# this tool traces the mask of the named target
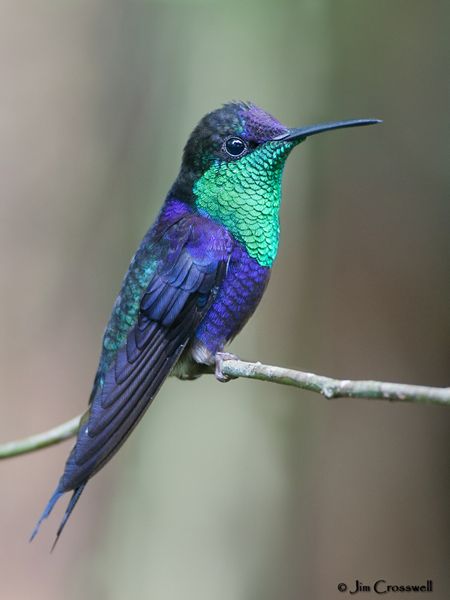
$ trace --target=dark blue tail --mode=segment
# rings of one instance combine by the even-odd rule
[[[51,549],[52,552],[81,494],[86,484],[84,483],[74,490],[60,525],[57,531],[56,537]],[[29,540],[30,542],[34,539],[38,532],[41,524],[50,514],[58,500],[65,492],[60,489],[59,484],[45,508],[34,529]]]

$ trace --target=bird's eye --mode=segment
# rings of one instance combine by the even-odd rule
[[[247,147],[244,141],[237,137],[232,137],[227,139],[225,143],[225,149],[228,154],[234,157],[238,157],[244,153]]]

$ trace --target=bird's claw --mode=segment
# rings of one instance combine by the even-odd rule
[[[232,379],[236,379],[238,377],[231,376],[224,374],[222,369],[224,361],[231,360],[240,360],[237,356],[231,353],[223,352],[218,352],[215,356],[215,376],[218,381],[224,383],[228,382]]]

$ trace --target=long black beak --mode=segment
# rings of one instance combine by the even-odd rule
[[[341,121],[322,123],[300,128],[289,129],[287,133],[281,135],[272,139],[277,140],[281,140],[285,141],[294,140],[302,141],[308,137],[322,132],[336,129],[369,125],[380,123],[383,121],[376,119],[358,119],[356,120],[351,120]]]

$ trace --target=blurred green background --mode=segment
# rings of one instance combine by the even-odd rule
[[[0,186],[1,370],[0,439],[5,441],[51,427],[85,410],[97,362],[101,335],[129,259],[151,223],[178,170],[183,145],[196,122],[206,112],[231,99],[252,100],[292,127],[340,118],[379,117],[383,126],[330,133],[311,139],[292,154],[285,169],[281,249],[267,294],[253,319],[230,348],[240,356],[346,378],[369,378],[448,386],[450,325],[448,131],[449,3],[437,0],[316,0],[261,2],[73,0],[65,3],[2,1],[0,8]],[[88,486],[53,556],[47,555],[64,503],[31,546],[26,541],[60,474],[71,443],[0,464],[0,597],[10,600],[115,599],[195,600],[326,600],[344,597],[335,590],[339,582],[386,580],[391,583],[435,582],[434,600],[449,598],[449,414],[442,408],[346,400],[329,402],[313,394],[255,382],[237,381],[224,386],[206,376],[195,382],[169,381],[124,449]]]

